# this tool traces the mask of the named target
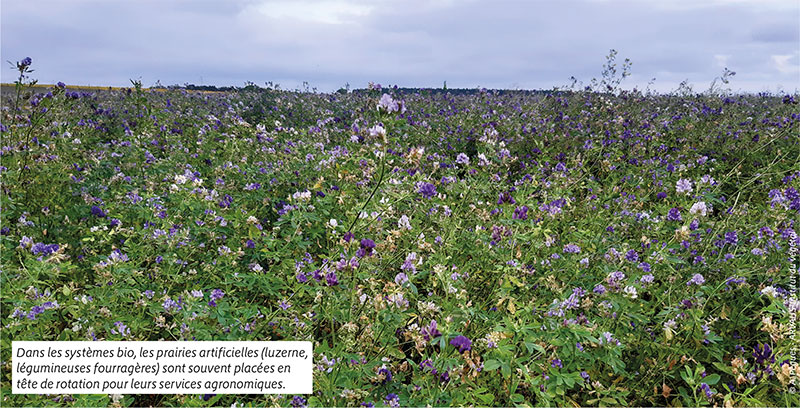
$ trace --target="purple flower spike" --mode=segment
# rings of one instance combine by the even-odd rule
[[[450,340],[450,344],[458,348],[460,352],[471,350],[471,341],[466,336],[460,335]]]

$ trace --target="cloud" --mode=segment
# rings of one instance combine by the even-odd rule
[[[198,0],[111,2],[96,0],[40,0],[34,3],[21,0],[3,0],[1,49],[5,59],[17,60],[30,55],[34,60],[35,76],[43,82],[126,85],[129,78],[141,78],[147,86],[159,80],[164,84],[203,83],[219,85],[242,85],[245,81],[278,82],[291,89],[306,81],[322,90],[333,91],[348,82],[358,88],[370,81],[405,86],[440,86],[446,79],[449,87],[495,87],[548,88],[568,84],[571,75],[585,82],[599,75],[609,49],[618,49],[619,64],[626,56],[633,61],[632,76],[623,84],[644,88],[653,76],[660,91],[674,89],[683,79],[705,87],[727,66],[740,74],[730,84],[745,91],[797,87],[795,53],[800,46],[800,22],[795,18],[800,8],[795,1],[746,2],[729,0],[702,2],[676,0],[654,1],[583,0],[546,1],[400,0],[245,0],[223,1]],[[3,69],[2,82],[13,81],[13,70]]]
[[[795,75],[800,74],[800,64],[793,64],[789,61],[798,55],[786,54],[788,55],[772,55],[771,58],[774,68],[780,72],[784,74],[793,74]]]

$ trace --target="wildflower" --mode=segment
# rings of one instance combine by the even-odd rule
[[[561,368],[563,368],[563,365],[560,359],[556,358],[551,363],[551,367],[556,368],[556,367]]]
[[[405,103],[402,101],[398,102],[394,100],[391,96],[387,94],[383,94],[376,108],[380,111],[384,111],[388,113],[394,113],[398,112],[401,114],[405,113],[406,111]]]
[[[601,284],[597,284],[593,289],[593,292],[600,295],[604,294],[606,292],[606,288]]]
[[[649,284],[653,282],[654,281],[654,277],[652,274],[648,274],[641,277],[640,280],[643,284]]]
[[[421,329],[420,332],[427,342],[437,337],[441,336],[441,334],[437,328],[437,324],[436,320],[432,320],[428,326]]]
[[[456,158],[456,163],[461,164],[467,166],[469,165],[470,161],[469,157],[465,154],[463,153],[459,153]]]
[[[565,253],[580,253],[581,249],[578,245],[574,244],[568,244],[564,246],[563,251]]]
[[[421,183],[418,187],[418,193],[423,195],[424,198],[430,199],[437,195],[436,186],[432,184],[428,183]]]
[[[25,236],[24,236],[20,239],[19,243],[19,247],[25,249],[30,248],[33,246],[34,242],[32,238]]]
[[[682,217],[679,209],[677,208],[673,208],[669,210],[667,217],[668,220],[673,221],[682,221]]]
[[[386,404],[387,406],[395,408],[400,406],[399,402],[399,398],[396,394],[392,393],[389,393],[385,398]]]
[[[378,124],[368,129],[369,135],[375,137],[379,137],[383,139],[385,139],[386,135],[386,131],[384,127],[382,125]]]
[[[635,287],[631,286],[626,286],[623,291],[625,295],[633,299],[635,299],[638,297],[637,290]]]
[[[460,352],[471,350],[471,342],[466,336],[460,335],[452,339],[449,344],[454,346],[458,348]]]
[[[412,226],[411,226],[409,217],[405,214],[400,217],[400,218],[398,222],[398,227],[402,229],[411,230],[412,230]]]
[[[385,384],[391,381],[393,377],[392,373],[389,368],[388,368],[384,365],[382,365],[380,369],[378,371],[378,377],[382,379],[381,384]]]
[[[613,286],[615,284],[620,281],[625,280],[626,276],[623,272],[619,271],[615,271],[611,273],[610,273],[606,279],[609,284]]]
[[[334,271],[331,271],[326,274],[326,283],[330,286],[335,286],[339,284],[338,278],[337,277]]]
[[[706,397],[710,399],[716,393],[710,387],[707,383],[701,383],[699,388],[704,392]]]
[[[123,337],[127,337],[130,333],[130,328],[127,327],[124,323],[120,321],[116,321],[114,324],[116,328],[110,331],[114,334],[118,334]]]
[[[374,241],[370,239],[362,239],[360,242],[360,249],[358,250],[356,255],[360,258],[367,256],[371,256],[376,245]]]
[[[526,220],[528,217],[527,213],[528,211],[528,207],[523,205],[524,206],[518,207],[516,208],[512,217],[512,219]]]
[[[637,252],[634,250],[629,250],[626,254],[626,259],[629,261],[633,262],[637,262],[639,259]]]
[[[774,363],[775,359],[773,355],[772,350],[769,344],[763,343],[765,344],[757,345],[755,346],[752,355],[755,359],[756,364],[760,366],[764,366],[767,362]]]
[[[170,298],[166,298],[162,304],[162,306],[166,312],[178,311],[182,309],[181,305]]]
[[[394,280],[397,285],[402,285],[406,282],[408,281],[408,277],[405,273],[401,272],[396,275]]]
[[[706,216],[709,210],[706,204],[706,203],[701,201],[694,204],[692,206],[689,211],[691,215],[695,215]]]
[[[604,332],[603,331],[602,336],[600,339],[600,344],[614,344],[618,346],[622,345],[621,344],[618,340],[613,338],[613,335],[609,332]]]
[[[706,282],[704,278],[700,273],[696,274],[687,282],[687,286],[692,286],[690,285],[694,284],[699,286]]]
[[[679,193],[683,193],[688,194],[692,192],[693,190],[692,184],[690,180],[684,179],[680,179],[676,184],[676,191]]]
[[[224,297],[224,295],[225,295],[223,291],[219,289],[214,289],[211,293],[210,297],[210,301],[208,303],[209,306],[215,307],[217,306],[216,301]]]
[[[26,71],[28,67],[32,64],[32,59],[29,57],[27,57],[22,60],[17,62],[17,69],[21,72],[22,72]]]
[[[301,396],[294,396],[292,399],[291,403],[292,407],[297,408],[303,408],[307,406],[306,403],[308,402]]]
[[[104,218],[106,217],[106,213],[100,208],[96,206],[92,206],[91,209],[91,214],[99,218]]]
[[[506,191],[499,194],[499,198],[498,199],[497,204],[500,205],[504,203],[515,204],[516,202],[512,196],[511,197],[511,193]]]

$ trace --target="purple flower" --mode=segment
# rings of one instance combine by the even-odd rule
[[[709,398],[711,398],[714,394],[715,392],[712,390],[711,389],[707,383],[701,383],[700,385],[700,389],[704,392],[706,397]]]
[[[456,163],[465,165],[469,165],[470,159],[469,161],[469,157],[466,154],[462,153],[457,154]]]
[[[31,254],[38,255],[47,256],[54,253],[58,251],[60,247],[58,244],[49,244],[37,243],[32,245],[31,250]]]
[[[374,241],[370,239],[362,239],[360,242],[360,248],[357,252],[357,255],[362,258],[366,256],[371,256],[376,245]]]
[[[680,179],[676,184],[676,191],[679,193],[685,193],[687,194],[692,192],[693,190],[692,184],[690,180],[684,179]]]
[[[770,363],[774,363],[775,359],[772,354],[772,350],[769,344],[763,343],[765,344],[757,345],[755,346],[752,355],[755,359],[756,364],[762,366],[768,362]]]
[[[593,292],[600,295],[604,294],[606,292],[606,288],[601,284],[597,284],[593,289]]]
[[[458,348],[460,352],[471,350],[471,340],[466,337],[462,335],[459,335],[452,339],[449,344],[454,346]]]
[[[330,286],[335,286],[339,284],[338,278],[337,277],[334,271],[331,271],[326,274],[326,281],[329,287]]]
[[[669,210],[667,217],[668,220],[673,221],[682,221],[682,217],[679,209],[677,208],[673,208]]]
[[[696,274],[687,282],[687,286],[692,286],[690,285],[694,284],[699,286],[706,282],[704,278],[700,273]]]
[[[432,320],[428,326],[421,329],[421,333],[427,342],[437,337],[441,336],[441,334],[437,328],[437,324],[436,320]]]
[[[660,199],[665,199],[667,197],[667,193],[665,192],[659,192],[656,197],[658,198],[656,199],[662,200]]]
[[[576,254],[581,252],[581,248],[578,245],[574,244],[568,244],[564,246],[563,251],[565,253],[574,253]]]
[[[297,408],[307,407],[306,406],[306,400],[301,396],[294,396],[291,402],[292,407]]]
[[[560,368],[564,368],[560,359],[556,358],[551,363],[551,367],[556,368],[556,367]]]
[[[21,71],[25,71],[32,63],[32,59],[29,57],[27,57],[22,60],[17,62],[17,69]]]
[[[499,205],[503,204],[504,203],[515,204],[516,202],[513,197],[512,197],[510,192],[501,192],[499,196],[497,203]]]
[[[524,206],[518,207],[516,208],[512,217],[512,219],[526,220],[528,217],[527,213],[528,211],[528,207],[523,205]]]
[[[383,377],[381,384],[385,384],[391,381],[393,377],[392,373],[384,364],[378,371],[378,375]]]
[[[418,188],[418,193],[423,195],[424,198],[430,199],[437,195],[436,186],[432,184],[428,183],[421,183]]]
[[[96,206],[92,206],[91,209],[91,214],[99,218],[104,218],[106,217],[106,213],[100,208]]]
[[[402,285],[406,282],[408,281],[408,277],[405,273],[401,272],[397,274],[394,280],[397,285]]]
[[[214,289],[211,293],[210,297],[210,301],[207,304],[213,307],[217,306],[216,301],[224,297],[224,295],[225,295],[223,291],[219,289]]]
[[[631,262],[637,262],[639,259],[637,252],[634,250],[629,250],[626,254],[626,259]]]

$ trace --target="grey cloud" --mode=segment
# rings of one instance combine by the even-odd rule
[[[358,88],[371,81],[409,86],[440,86],[445,79],[450,87],[504,87],[547,88],[566,84],[573,75],[585,82],[600,75],[604,57],[612,47],[619,50],[618,63],[628,56],[633,62],[633,75],[626,83],[643,88],[654,75],[662,88],[675,87],[683,78],[704,86],[721,72],[720,61],[727,61],[746,90],[781,86],[792,90],[799,82],[785,64],[777,70],[772,56],[795,54],[800,47],[797,16],[800,6],[780,2],[782,13],[744,3],[714,3],[695,8],[691,3],[599,1],[438,1],[377,1],[335,0],[308,3],[305,9],[297,2],[248,0],[226,1],[166,1],[109,2],[93,0],[39,1],[35,5],[19,0],[3,1],[2,18],[2,58],[15,61],[29,55],[34,58],[35,76],[45,82],[56,82],[126,85],[129,78],[142,78],[146,85],[160,79],[163,84],[204,82],[219,85],[242,85],[245,81],[282,83],[291,89],[305,81],[324,90],[334,90],[348,82]],[[342,8],[341,18],[321,15],[319,9],[338,14],[336,6]],[[13,81],[13,70],[3,69],[2,82]],[[800,54],[787,62],[797,64]]]

